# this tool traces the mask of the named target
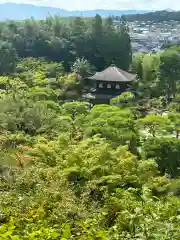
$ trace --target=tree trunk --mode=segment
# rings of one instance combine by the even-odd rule
[[[179,131],[176,131],[176,137],[178,140],[179,136]]]

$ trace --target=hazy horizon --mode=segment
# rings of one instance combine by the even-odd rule
[[[88,10],[100,9],[109,10],[161,10],[166,9],[179,10],[180,8],[180,1],[178,4],[176,0],[145,0],[137,0],[136,2],[133,0],[95,0],[87,1],[87,2],[83,0],[68,0],[64,1],[54,0],[14,0],[10,1],[4,0],[0,0],[0,3],[19,3],[30,4],[39,6],[43,6],[54,7],[69,10],[81,10],[79,11]]]

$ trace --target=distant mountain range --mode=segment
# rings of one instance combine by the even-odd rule
[[[22,20],[28,18],[33,17],[36,19],[44,19],[48,16],[57,14],[63,17],[76,16],[91,17],[96,15],[97,14],[101,15],[102,17],[106,17],[110,15],[112,15],[119,16],[124,14],[126,15],[133,14],[137,14],[137,13],[141,14],[149,12],[151,11],[146,10],[108,10],[98,9],[94,10],[78,11],[70,11],[63,9],[51,7],[41,6],[29,5],[31,4],[2,3],[4,4],[0,4],[0,20],[10,19],[13,20]]]

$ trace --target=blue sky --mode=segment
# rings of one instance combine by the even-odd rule
[[[28,3],[38,5],[50,6],[62,8],[70,10],[76,10],[95,9],[99,8],[102,9],[149,9],[153,10],[160,9],[169,9],[179,10],[180,8],[180,0],[9,0],[9,2],[25,3]],[[0,0],[0,3],[7,2],[6,0]]]

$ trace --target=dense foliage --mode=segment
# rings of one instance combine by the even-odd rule
[[[126,25],[122,21],[119,27],[115,29],[111,17],[103,21],[99,15],[87,21],[81,18],[75,18],[71,20],[66,20],[66,21],[58,16],[50,17],[43,21],[38,21],[31,19],[20,22],[12,21],[0,22],[0,59],[3,60],[3,66],[0,60],[0,73],[2,73],[2,67],[5,73],[8,73],[16,59],[11,55],[16,55],[21,58],[26,57],[44,57],[49,60],[62,62],[66,70],[68,70],[77,57],[86,59],[98,70],[102,70],[105,66],[107,67],[113,62],[120,66],[124,69],[128,69],[131,61],[131,50],[130,39]],[[4,53],[3,46],[6,46],[6,54]],[[3,68],[4,64],[6,64],[6,69]],[[11,61],[9,60],[11,56]]]
[[[180,236],[180,187],[180,138],[180,56],[176,48],[154,54],[139,54],[133,57],[132,61],[131,70],[138,75],[132,87],[135,93],[125,92],[111,100],[109,105],[104,104],[92,106],[89,102],[80,101],[84,77],[94,70],[93,65],[97,68],[105,67],[117,53],[118,67],[124,60],[118,49],[116,45],[110,44],[104,55],[94,55],[94,48],[99,48],[103,42],[99,38],[99,45],[95,41],[91,50],[87,47],[80,47],[74,55],[80,58],[65,59],[57,50],[61,36],[56,42],[52,42],[48,55],[44,54],[44,44],[48,41],[36,38],[29,29],[37,30],[36,34],[45,34],[43,28],[47,31],[61,31],[58,27],[63,25],[47,25],[52,23],[49,18],[50,23],[30,21],[34,28],[29,28],[29,22],[23,23],[6,23],[2,26],[14,28],[24,36],[22,43],[17,47],[15,39],[16,34],[7,30],[1,34],[4,38],[0,50],[1,57],[6,56],[7,61],[0,65],[0,196],[0,239],[22,240],[27,239],[31,240],[58,239],[64,240],[73,239],[98,239],[105,240],[132,239],[179,240]],[[79,35],[80,28],[74,28],[81,19],[76,19],[72,26],[64,31],[64,36],[73,30],[74,34],[64,39],[68,41],[74,41],[82,46],[78,41],[87,34],[101,26],[101,20],[97,15],[91,27]],[[66,60],[72,72],[67,73],[66,65],[52,60]],[[30,57],[19,60],[18,57],[31,56],[37,57],[46,55],[47,59]],[[92,53],[93,61],[84,53],[85,49]],[[71,56],[72,44],[70,48],[64,48]],[[103,25],[103,29],[108,26],[109,31],[115,31],[108,25]],[[113,53],[114,46],[118,52]],[[78,33],[75,38],[75,29]],[[50,34],[48,38],[55,36]],[[97,32],[94,36],[99,37]]]

